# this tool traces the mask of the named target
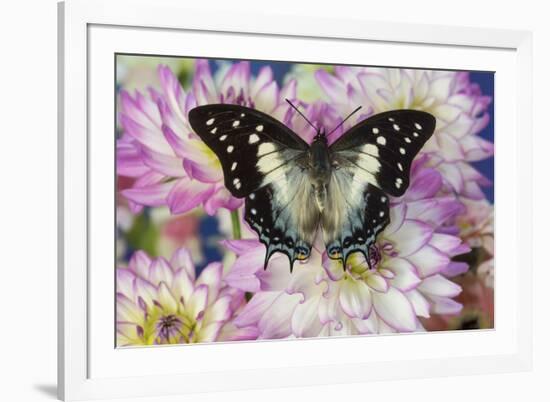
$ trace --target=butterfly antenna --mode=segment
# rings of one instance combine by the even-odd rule
[[[362,108],[362,106],[359,106],[353,111],[341,122],[331,131],[327,134],[327,138],[329,136],[345,123],[349,118]]]
[[[317,127],[312,124],[306,116],[302,113],[300,111],[295,105],[293,105],[289,99],[285,98],[285,101],[295,110],[317,131],[319,131]]]

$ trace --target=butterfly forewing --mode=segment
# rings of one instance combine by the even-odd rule
[[[189,120],[193,129],[206,144],[214,151],[221,163],[224,174],[225,185],[234,196],[242,198],[261,187],[281,178],[284,174],[285,168],[288,162],[297,160],[308,150],[308,145],[294,133],[281,123],[266,114],[253,109],[237,105],[214,104],[202,106],[192,109],[189,113]]]
[[[424,144],[431,136],[435,128],[435,118],[429,113],[413,110],[395,110],[375,115],[354,126],[332,145],[330,149],[334,159],[338,165],[354,172],[354,180],[361,182],[369,182],[392,196],[402,196],[408,187],[410,168],[413,160]]]

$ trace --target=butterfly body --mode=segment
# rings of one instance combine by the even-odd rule
[[[371,248],[375,245],[376,237],[389,223],[389,196],[401,196],[408,186],[410,166],[414,157],[433,132],[436,120],[428,113],[411,110],[398,110],[375,115],[357,124],[330,145],[323,129],[318,131],[311,144],[307,143],[285,125],[270,116],[256,110],[236,105],[215,104],[197,107],[189,112],[189,120],[194,130],[219,158],[224,172],[225,185],[234,197],[245,198],[245,219],[266,246],[265,266],[274,252],[283,252],[289,259],[291,270],[295,260],[306,260],[309,256],[317,231],[321,229],[329,258],[341,260],[345,268],[349,256],[355,252],[362,252],[370,266]]]

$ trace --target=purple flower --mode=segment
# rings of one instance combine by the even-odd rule
[[[226,340],[254,339],[257,335],[255,328],[236,328],[231,322],[236,312],[241,309],[244,302],[243,292],[223,285],[223,268],[221,263],[211,263],[196,277],[195,268],[186,249],[181,248],[175,252],[169,262],[163,258],[151,259],[144,251],[139,251],[134,254],[128,266],[117,268],[117,346],[207,342]]]
[[[242,205],[242,201],[233,197],[224,186],[221,165],[214,153],[206,146],[192,130],[187,119],[188,112],[196,106],[208,103],[237,103],[261,110],[281,119],[289,110],[284,98],[295,99],[296,81],[290,81],[283,89],[279,88],[269,67],[264,67],[255,78],[251,76],[249,62],[234,63],[221,78],[219,85],[214,82],[207,60],[197,60],[191,91],[186,92],[170,69],[162,65],[157,68],[161,86],[161,92],[150,89],[147,95],[137,92],[133,95],[123,90],[120,96],[120,111],[119,118],[124,134],[117,142],[117,167],[119,175],[135,178],[134,186],[121,192],[129,201],[134,213],[144,206],[168,206],[173,214],[184,213],[202,204],[207,213],[212,215],[220,208],[235,209]]]
[[[464,210],[455,197],[439,196],[443,178],[438,171],[415,163],[411,176],[411,186],[403,197],[391,200],[391,224],[380,234],[372,251],[371,270],[361,253],[354,253],[344,270],[342,263],[327,258],[322,241],[318,238],[308,261],[298,264],[290,275],[286,256],[276,255],[271,259],[267,270],[263,270],[265,247],[255,239],[224,242],[225,246],[238,256],[226,277],[227,284],[255,294],[234,322],[238,326],[257,326],[260,338],[305,337],[393,332],[406,332],[424,330],[417,317],[428,317],[432,314],[458,314],[463,306],[452,299],[461,292],[462,288],[447,278],[466,271],[467,265],[451,261],[453,256],[466,252],[470,249],[455,235],[442,232],[452,232],[445,224]]]
[[[334,75],[319,69],[315,74],[318,82],[334,107],[344,116],[360,105],[369,109],[371,114],[396,109],[414,109],[426,111],[435,116],[437,121],[435,133],[425,146],[421,152],[430,155],[430,164],[439,170],[449,191],[474,199],[483,199],[484,195],[480,187],[489,184],[488,180],[473,168],[469,163],[490,157],[493,153],[493,144],[485,140],[478,135],[489,121],[488,106],[491,101],[491,97],[482,95],[478,86],[471,83],[467,72],[398,69],[392,68],[363,68],[336,66]],[[357,115],[356,122],[363,117]]]

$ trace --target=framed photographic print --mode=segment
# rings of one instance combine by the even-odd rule
[[[132,3],[133,14],[126,13],[127,1],[73,1],[60,4],[60,245],[59,391],[65,400],[131,396],[150,396],[238,389],[362,381],[388,379],[524,370],[530,368],[530,176],[528,160],[530,151],[530,33],[520,32],[348,21],[326,21],[300,18],[300,24],[283,23],[278,16],[208,15],[168,0]]]

